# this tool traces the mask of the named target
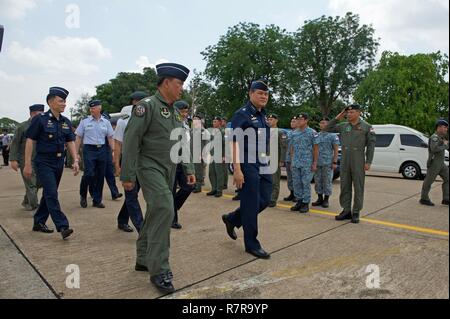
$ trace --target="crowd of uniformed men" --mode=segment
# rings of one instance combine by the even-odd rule
[[[46,101],[50,108],[46,113],[42,104],[29,107],[30,119],[18,126],[9,150],[11,168],[21,171],[26,191],[22,204],[26,210],[35,211],[33,232],[53,233],[46,224],[49,215],[64,240],[74,232],[58,201],[58,188],[65,165],[72,167],[76,176],[82,166],[84,171],[80,184],[80,206],[86,209],[88,205],[88,192],[92,198],[93,207],[102,209],[104,180],[108,183],[114,201],[124,196],[117,189],[115,177],[120,177],[125,193],[124,203],[117,215],[118,228],[126,232],[134,232],[129,223],[130,219],[139,234],[135,270],[149,272],[151,282],[163,292],[173,292],[172,274],[169,262],[170,228],[181,229],[177,214],[191,193],[201,193],[205,182],[206,160],[202,153],[196,160],[192,157],[177,164],[170,157],[172,147],[178,141],[170,140],[172,129],[183,128],[187,141],[192,141],[195,133],[201,134],[202,150],[209,141],[220,141],[222,146],[222,158],[209,164],[209,178],[212,190],[206,196],[222,197],[227,186],[230,168],[237,194],[234,199],[240,201],[239,208],[222,216],[228,236],[237,240],[236,228],[243,228],[246,252],[263,259],[270,258],[257,239],[258,233],[257,215],[268,207],[276,207],[280,192],[281,168],[285,166],[290,194],[283,200],[296,202],[291,210],[306,214],[312,201],[311,183],[314,178],[317,199],[311,206],[329,207],[334,172],[339,164],[341,181],[340,203],[344,211],[335,220],[350,220],[357,224],[363,207],[365,176],[373,161],[376,137],[373,127],[361,118],[360,105],[350,105],[334,119],[320,118],[320,133],[309,127],[310,115],[301,113],[291,119],[290,130],[278,129],[279,115],[266,113],[265,108],[269,99],[269,87],[263,79],[251,83],[247,104],[237,110],[230,122],[231,129],[249,129],[257,132],[270,129],[278,130],[278,134],[255,134],[256,141],[226,136],[227,118],[214,116],[211,129],[206,130],[203,116],[196,114],[190,119],[190,104],[180,100],[184,83],[190,71],[180,64],[164,63],[156,67],[159,79],[157,92],[152,97],[142,92],[134,92],[130,98],[132,108],[126,116],[113,123],[102,110],[101,101],[95,100],[89,103],[91,116],[82,120],[76,129],[63,114],[69,93],[65,88],[51,87]],[[443,163],[448,141],[443,137],[447,134],[448,122],[439,119],[436,126],[436,134],[431,137],[429,171],[423,190],[421,204],[433,205],[428,196],[431,184],[439,173],[443,179],[443,204],[448,205],[448,168]],[[277,170],[273,175],[263,170],[269,166],[271,139],[278,139]],[[141,189],[147,205],[144,217],[138,201],[138,194]],[[233,158],[226,158],[225,146],[227,142],[233,150]],[[42,200],[38,200],[38,188],[43,188]],[[264,156],[257,156],[250,161],[253,153]],[[267,149],[260,149],[263,143]]]

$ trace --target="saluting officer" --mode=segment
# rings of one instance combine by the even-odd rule
[[[241,199],[240,206],[237,210],[227,215],[223,215],[222,219],[225,224],[228,235],[234,240],[238,239],[234,229],[243,227],[244,231],[244,239],[246,252],[258,258],[266,259],[270,259],[270,254],[263,249],[257,238],[258,234],[258,214],[265,210],[268,206],[270,202],[272,191],[272,175],[260,171],[266,169],[269,165],[267,156],[260,148],[261,144],[265,144],[267,153],[270,140],[270,132],[266,122],[266,114],[264,109],[268,103],[269,97],[269,89],[264,80],[257,80],[251,84],[248,103],[237,111],[232,118],[232,129],[253,130],[257,140],[246,139],[245,136],[239,137],[234,135],[232,140],[233,146],[234,185],[240,190],[240,195]],[[265,139],[262,141],[262,130],[265,134]],[[244,153],[243,156],[239,156],[242,149]]]
[[[279,196],[280,190],[281,168],[284,164],[286,160],[286,155],[287,135],[283,130],[278,128],[278,124],[279,118],[277,114],[271,114],[267,117],[268,121],[269,128],[278,130],[278,140],[276,145],[278,145],[278,167],[277,172],[272,175],[273,183],[273,189],[270,203],[268,207],[276,207]]]
[[[78,158],[75,146],[75,136],[72,131],[70,120],[60,114],[64,112],[66,105],[66,99],[69,93],[66,89],[58,87],[51,87],[47,99],[50,109],[47,113],[34,117],[26,133],[27,139],[25,151],[25,161],[24,174],[29,180],[32,176],[32,155],[35,142],[36,144],[36,155],[34,161],[37,177],[43,188],[43,195],[39,207],[34,216],[34,222],[33,231],[47,233],[54,232],[45,225],[49,215],[50,215],[56,227],[57,231],[61,233],[62,238],[65,239],[73,233],[73,230],[69,228],[69,221],[61,210],[58,198],[58,188],[64,168],[64,150],[65,144],[75,160],[73,165],[74,175],[79,173]]]
[[[224,133],[221,128],[222,124],[222,119],[216,116],[213,120],[213,126],[210,132],[213,142],[219,140],[222,148],[222,157],[216,159],[221,162],[216,162],[215,152],[219,151],[216,149],[212,149],[210,153],[213,157],[213,161],[209,164],[209,177],[212,189],[206,196],[213,196],[218,198],[223,196],[224,176],[224,172],[223,165],[225,153],[225,146]]]
[[[137,176],[142,188],[147,205],[147,211],[137,244],[137,263],[135,269],[139,271],[148,271],[150,275],[150,281],[160,290],[166,293],[175,291],[172,282],[173,276],[169,262],[170,230],[174,215],[174,206],[172,190],[176,170],[176,166],[170,155],[172,147],[178,142],[170,138],[173,129],[182,128],[182,120],[178,111],[173,106],[174,102],[180,99],[183,91],[183,85],[189,74],[189,70],[182,65],[170,63],[156,65],[158,79],[158,89],[155,95],[139,102],[134,111],[125,132],[123,152],[121,179],[125,190],[129,191],[134,188]],[[195,176],[192,164],[186,164],[187,182],[190,186],[195,184]]]
[[[449,205],[449,168],[445,164],[445,150],[449,150],[449,143],[446,139],[449,123],[445,120],[442,119],[437,121],[436,126],[436,132],[431,137],[429,141],[429,157],[427,165],[427,174],[423,184],[420,203],[427,206],[436,206],[430,201],[429,194],[432,185],[438,175],[443,179],[442,189],[443,197],[442,205]]]
[[[284,198],[283,200],[286,201],[296,201],[296,199],[294,193],[294,188],[293,183],[291,165],[292,167],[292,161],[291,157],[290,152],[292,137],[292,136],[294,132],[297,128],[297,116],[293,116],[295,117],[292,117],[290,123],[291,131],[288,132],[287,135],[286,149],[285,162],[288,188],[290,192],[289,196]]]
[[[315,207],[320,206],[324,208],[329,208],[329,199],[332,194],[332,184],[334,171],[337,167],[338,162],[339,148],[340,143],[338,135],[324,131],[330,121],[328,117],[321,118],[320,125],[321,131],[318,136],[319,148],[318,166],[315,175],[315,189],[319,199],[311,205]]]
[[[77,152],[82,142],[83,144],[84,174],[81,180],[80,187],[80,204],[82,208],[87,208],[87,197],[88,187],[92,190],[93,202],[93,207],[102,208],[106,208],[102,202],[102,197],[105,175],[107,160],[107,156],[111,156],[111,153],[108,154],[107,148],[114,144],[112,138],[114,133],[110,122],[101,115],[101,101],[94,100],[89,103],[91,116],[81,121],[76,131],[76,142]],[[108,139],[109,145],[106,145],[106,138]]]
[[[295,206],[291,208],[291,211],[298,211],[301,213],[305,213],[309,212],[309,205],[311,201],[311,182],[317,167],[319,151],[318,142],[318,136],[317,132],[308,126],[309,120],[309,115],[305,113],[297,115],[297,130],[292,134],[291,149],[291,155],[292,165],[291,169],[293,178],[294,190],[295,197],[299,200],[298,201]]]
[[[140,185],[137,178],[133,189],[129,191],[125,190],[125,201],[122,206],[117,218],[118,224],[118,229],[119,229],[125,232],[133,232],[133,229],[129,225],[130,218],[138,233],[139,233],[142,227],[143,219],[142,211],[138,200],[138,196],[140,189]],[[120,176],[121,172],[121,159],[123,146],[124,134],[130,118],[132,111],[123,118],[119,119],[114,135],[115,152],[114,153],[115,172],[116,176]],[[131,103],[134,107],[142,100],[149,95],[138,90],[131,95]]]
[[[341,173],[341,185],[340,204],[344,211],[335,219],[339,221],[349,219],[354,223],[359,223],[360,213],[363,207],[364,198],[365,172],[369,171],[374,157],[376,138],[375,132],[371,125],[361,119],[361,109],[360,105],[354,104],[344,109],[335,119],[331,120],[325,130],[329,132],[340,133],[340,137],[342,146]],[[354,188],[354,202],[352,211],[352,183]],[[348,122],[337,123],[345,117],[347,117]]]
[[[27,211],[33,211],[37,209],[39,205],[38,198],[38,191],[41,186],[37,179],[35,169],[30,180],[24,177],[25,156],[26,134],[33,118],[43,113],[45,106],[41,104],[36,104],[29,107],[30,113],[30,119],[20,124],[15,131],[10,150],[10,160],[11,168],[17,172],[20,167],[20,170],[26,191],[22,205]],[[35,150],[34,148],[32,157],[34,160]]]

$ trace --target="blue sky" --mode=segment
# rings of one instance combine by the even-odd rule
[[[406,54],[438,51],[449,52],[449,6],[447,0],[320,0],[310,1],[288,0],[235,0],[223,1],[189,0],[150,1],[140,0],[81,0],[77,1],[47,0],[0,0],[0,24],[5,25],[5,37],[0,58],[0,117],[10,117],[21,121],[27,119],[27,106],[36,103],[43,103],[49,86],[65,86],[71,93],[67,102],[70,108],[82,93],[95,93],[95,86],[104,83],[122,71],[141,71],[144,66],[151,66],[163,61],[180,62],[192,69],[203,70],[205,65],[200,52],[208,46],[216,43],[221,35],[225,34],[228,28],[240,22],[254,22],[262,25],[275,24],[292,31],[298,29],[306,19],[313,19],[323,15],[342,15],[349,11],[360,14],[362,23],[373,24],[381,41],[381,50],[391,50]],[[79,9],[79,25],[72,29],[73,17]]]

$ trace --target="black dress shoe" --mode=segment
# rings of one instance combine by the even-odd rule
[[[127,224],[119,224],[118,227],[118,229],[128,233],[134,232],[134,230]]]
[[[172,223],[171,228],[174,229],[178,229],[176,230],[182,229],[182,225],[178,223]]]
[[[80,206],[83,208],[87,208],[88,204],[87,203],[87,199],[82,197],[80,199]]]
[[[246,249],[246,252],[258,258],[265,259],[270,259],[270,254],[267,253],[264,249],[260,248],[261,249],[253,250]]]
[[[352,215],[351,212],[349,212],[343,211],[341,214],[335,217],[335,220],[339,221],[348,220],[352,219]]]
[[[61,233],[62,239],[66,239],[67,238],[71,235],[72,235],[74,231],[71,229],[63,229],[65,230],[61,230]]]
[[[268,206],[268,207],[273,208],[277,206],[277,202],[273,201],[271,201]]]
[[[93,204],[93,208],[94,207],[102,209],[106,208],[104,204],[103,203],[99,203],[97,204]]]
[[[218,198],[223,197],[223,193],[221,192],[215,192],[217,193],[213,196],[216,198]]]
[[[359,224],[360,220],[360,214],[358,213],[353,213],[352,215],[351,222],[354,224]]]
[[[295,211],[300,211],[302,207],[302,203],[301,202],[297,202],[295,206],[291,207],[291,209],[290,210],[294,212]]]
[[[425,200],[421,199],[420,202],[420,204],[427,206],[428,206],[432,207],[436,205],[429,200]]]
[[[228,215],[224,215],[223,214],[222,219],[226,226],[226,229],[227,233],[231,239],[236,240],[237,240],[237,236],[234,229],[235,227],[235,226],[231,224],[228,220]]]
[[[444,205],[448,206],[449,204],[449,200],[443,200],[442,203],[442,205]]]
[[[201,187],[199,188],[195,188],[193,192],[194,193],[201,193],[202,191]]]
[[[123,197],[123,195],[124,194],[120,193],[116,196],[113,196],[112,199],[115,200],[116,200]]]
[[[135,267],[135,271],[142,272],[148,272],[148,267],[143,265],[141,265],[136,263]]]
[[[240,195],[238,194],[235,196],[234,196],[232,200],[235,201],[240,201]]]
[[[217,192],[215,191],[210,191],[212,192],[209,192],[205,195],[209,196],[213,196],[216,195]]]
[[[169,273],[153,276],[150,277],[150,280],[158,289],[159,290],[164,293],[171,293],[175,291],[175,289],[172,283],[172,279],[173,277],[172,273],[169,272]]]
[[[54,232],[54,230],[50,229],[44,224],[37,224],[33,226],[33,231],[38,232],[46,233],[49,234]]]

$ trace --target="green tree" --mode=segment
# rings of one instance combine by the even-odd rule
[[[105,111],[112,113],[120,112],[123,107],[130,104],[130,95],[136,91],[143,91],[152,95],[156,90],[158,78],[154,69],[152,68],[145,68],[142,73],[133,73],[121,72],[115,78],[104,84],[97,86],[97,93],[93,98],[102,100],[102,106]]]
[[[290,72],[292,75],[287,77],[291,82],[293,90],[301,93],[300,98],[315,102],[320,109],[323,115],[328,116],[332,110],[333,106],[338,99],[347,101],[362,80],[373,66],[379,43],[374,37],[374,29],[368,25],[360,25],[359,16],[348,12],[345,17],[329,17],[323,16],[314,20],[306,21],[304,26],[297,31],[292,37],[291,54],[292,60]]]
[[[81,95],[80,99],[77,100],[74,107],[70,112],[71,118],[72,123],[77,126],[82,119],[86,117],[90,114],[89,109],[89,103],[92,99],[90,95],[86,93]]]
[[[0,119],[0,133],[3,129],[7,129],[9,133],[13,133],[13,132],[19,123],[16,121],[6,117]]]
[[[448,118],[449,104],[449,84],[445,79],[448,74],[449,59],[447,55],[443,55],[439,52],[430,54],[418,54],[406,56],[390,52],[384,52],[379,64],[360,85],[354,95],[355,101],[365,106],[368,119],[372,124],[397,124],[411,127],[425,133],[430,133],[434,131],[434,125],[436,120],[441,117]]]
[[[207,81],[211,81],[212,85],[206,84],[205,89],[214,93],[215,108],[219,114],[230,116],[238,108],[244,104],[248,97],[248,90],[251,82],[262,77],[266,79],[274,93],[269,104],[269,108],[276,110],[283,107],[291,102],[293,94],[285,78],[288,65],[289,33],[274,25],[261,28],[258,24],[250,23],[241,23],[230,28],[226,35],[222,36],[217,44],[206,48],[202,54],[207,63],[204,73]]]

